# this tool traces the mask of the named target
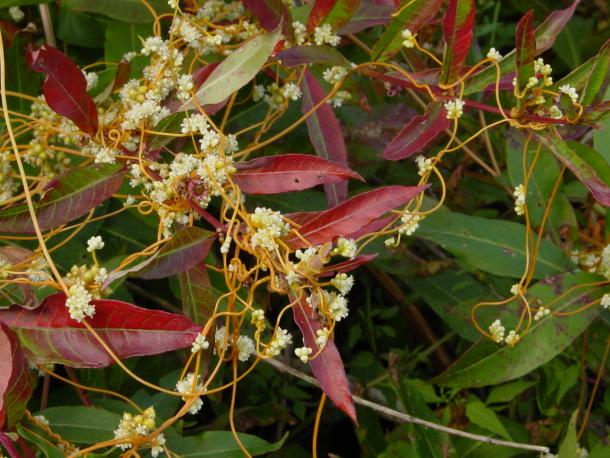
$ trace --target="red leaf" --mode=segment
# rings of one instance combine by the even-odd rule
[[[580,1],[581,0],[576,0],[570,7],[560,10],[553,11],[547,18],[546,20],[537,27],[535,31],[536,44],[536,51],[537,55],[551,48],[557,36],[563,29],[572,17],[576,8]]]
[[[307,27],[308,32],[312,32],[316,26],[320,25],[324,19],[329,13],[334,6],[339,0],[316,0],[311,11],[308,18]]]
[[[119,165],[111,164],[95,164],[82,168],[74,169],[55,179],[48,185],[44,197],[35,206],[35,212],[41,229],[46,230],[68,222],[83,215],[112,196],[119,188],[123,181],[123,175]],[[34,233],[34,228],[30,216],[27,205],[20,205],[0,211],[0,231],[12,233]]]
[[[445,84],[453,83],[458,76],[468,55],[473,37],[475,14],[475,4],[474,0],[450,0],[444,21],[444,39],[446,44],[442,68],[441,81]]]
[[[534,76],[534,60],[536,53],[536,46],[534,33],[533,18],[534,13],[531,9],[521,18],[516,27],[516,54],[517,76],[520,90],[524,90],[527,85],[530,78]]]
[[[389,211],[405,204],[424,190],[424,187],[386,186],[357,195],[331,209],[313,213],[307,218],[307,222],[300,227],[299,232],[311,245],[319,245],[331,241],[339,236],[346,236],[377,219]],[[300,237],[294,236],[286,242],[293,248],[300,248],[308,246]]]
[[[166,243],[152,262],[146,264],[143,269],[134,274],[133,276],[144,279],[156,279],[168,277],[190,269],[198,263],[204,260],[208,253],[210,248],[216,237],[214,233],[205,230],[197,227],[184,227],[177,231],[170,241]]]
[[[339,164],[315,156],[302,154],[288,154],[284,155],[262,157],[237,165],[237,172],[233,176],[234,181],[244,192],[252,194],[276,194],[307,189],[319,185],[339,182],[352,178],[364,181],[359,174]]]
[[[274,31],[282,22],[282,34],[292,40],[293,32],[291,26],[292,22],[292,15],[283,0],[244,0],[243,3],[245,8],[251,11],[254,16],[258,19],[262,27],[269,32]]]
[[[64,54],[55,48],[44,45],[37,50],[28,52],[28,62],[32,69],[45,74],[45,79],[43,85],[43,93],[48,106],[59,114],[71,120],[84,132],[92,136],[96,133],[98,126],[98,116],[96,106],[92,98],[88,95],[86,79],[79,68]]]
[[[369,263],[377,257],[377,252],[372,254],[360,255],[353,258],[336,264],[330,265],[325,266],[323,273],[319,276],[324,277],[332,276],[338,273],[344,273],[352,271],[361,266]]]
[[[0,430],[7,430],[12,428],[22,417],[27,403],[32,393],[32,382],[29,371],[28,366],[18,340],[12,331],[0,322]]]
[[[359,7],[360,0],[335,0],[331,8],[321,21],[315,25],[329,24],[335,32],[348,23]],[[308,20],[308,28],[309,26],[309,22],[312,18],[311,13]],[[310,31],[313,30],[314,26]]]
[[[127,60],[121,60],[118,64],[116,73],[112,88],[111,92],[113,92],[121,88],[129,79],[131,69],[130,64]]]
[[[425,114],[412,118],[410,122],[398,133],[386,147],[383,153],[383,158],[389,160],[400,160],[411,156],[419,152],[439,135],[443,131],[449,128],[450,123],[445,111],[441,102],[435,102],[428,106]]]
[[[46,298],[37,310],[26,310],[16,305],[0,311],[0,321],[10,327],[17,335],[22,343],[29,358],[38,363],[59,363],[74,367],[105,367],[115,362],[95,338],[83,325],[71,319],[65,303],[66,299],[63,294],[56,294]],[[186,317],[162,311],[141,308],[125,302],[113,300],[94,300],[95,314],[88,322],[100,335],[117,356],[122,358],[157,354],[190,346],[200,329]]]
[[[341,127],[331,106],[324,103],[306,120],[310,139],[319,157],[347,166],[347,151]],[[326,96],[324,91],[314,76],[309,70],[305,70],[305,74],[301,85],[303,94],[302,109],[303,113],[307,113]],[[325,185],[325,190],[330,207],[335,206],[347,198],[347,181],[342,183]]]
[[[348,23],[337,32],[342,35],[349,33],[357,33],[361,31],[374,26],[387,24],[391,19],[391,15],[395,9],[393,5],[376,3],[372,0],[361,0],[358,8],[350,19]]]
[[[348,415],[354,423],[357,423],[357,416],[344,366],[341,357],[333,340],[329,339],[326,345],[320,354],[309,362],[313,374],[320,383],[321,387],[334,405]],[[317,319],[317,315],[304,299],[300,299],[292,308],[295,321],[302,333],[305,346],[311,348],[314,355],[319,349],[316,340],[316,331],[323,327]]]

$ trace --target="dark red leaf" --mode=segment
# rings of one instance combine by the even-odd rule
[[[216,234],[197,227],[183,227],[177,231],[170,241],[165,244],[156,257],[141,270],[132,275],[144,279],[157,279],[171,276],[187,270],[204,260],[208,253],[210,248],[216,237]]]
[[[41,364],[58,363],[74,367],[106,367],[114,361],[84,325],[71,319],[65,303],[67,298],[62,294],[56,294],[46,298],[37,310],[28,310],[15,306],[0,311],[0,321],[11,328],[24,344],[26,353],[31,360]],[[94,300],[95,314],[88,322],[99,334],[119,358],[152,355],[187,347],[191,345],[200,329],[189,319],[183,316],[162,311],[141,308],[125,302],[113,300]]]
[[[35,212],[41,229],[46,230],[68,222],[83,215],[112,196],[119,188],[123,181],[123,174],[119,165],[113,164],[95,164],[82,168],[78,168],[70,171],[52,181],[47,188],[43,198],[35,206]],[[27,205],[20,205],[0,211],[0,231],[12,233],[34,233],[34,227],[31,220]]]
[[[333,340],[329,339],[326,345],[320,354],[309,362],[313,374],[320,383],[321,387],[333,404],[349,416],[353,422],[357,424],[357,416],[344,366],[341,357]],[[316,331],[324,327],[319,323],[316,313],[302,297],[292,308],[295,321],[302,333],[305,346],[311,348],[314,355],[319,349],[316,340]]]
[[[316,156],[301,154],[287,154],[285,155],[260,157],[248,162],[237,164],[237,172],[233,175],[233,179],[243,192],[254,194],[276,194],[307,189],[319,185],[340,182],[351,178],[364,181],[359,174],[344,166]]]
[[[536,53],[536,46],[534,33],[533,18],[534,13],[531,9],[521,18],[516,27],[516,54],[517,76],[520,90],[523,91],[527,85],[530,78],[534,76],[534,60]]]
[[[333,208],[308,215],[307,222],[300,227],[299,232],[311,245],[319,245],[331,241],[340,236],[346,236],[377,219],[389,211],[406,204],[425,189],[425,187],[386,186],[357,195]],[[293,248],[301,248],[309,245],[296,235],[286,242]]]
[[[338,0],[315,0],[315,2],[308,17],[307,28],[308,32],[312,32],[315,28],[315,27],[320,25],[324,19],[329,13],[335,4]]]
[[[323,273],[319,276],[324,277],[332,276],[338,273],[344,273],[352,271],[361,266],[369,263],[378,256],[375,252],[372,254],[360,255],[348,260],[335,264],[325,266]]]
[[[360,0],[336,0],[329,11],[318,25],[328,24],[335,32],[348,23],[359,7]],[[308,21],[312,18],[311,14]]]
[[[319,157],[347,166],[347,151],[341,127],[330,104],[323,103],[307,120],[308,133],[312,144]],[[305,70],[305,74],[301,86],[303,94],[302,107],[303,113],[307,113],[324,98],[326,94],[316,78],[309,70]],[[347,198],[347,182],[325,185],[325,190],[330,207],[335,206]]]
[[[98,115],[95,103],[86,91],[87,85],[86,80],[80,69],[64,54],[55,48],[44,44],[39,50],[28,52],[28,62],[32,69],[45,74],[45,79],[43,85],[43,94],[48,105],[57,113],[71,120],[84,132],[92,136],[96,133],[98,126]]]
[[[384,159],[391,160],[400,160],[411,156],[419,152],[442,132],[450,126],[450,122],[446,115],[442,102],[434,102],[428,106],[425,114],[412,118],[396,136],[386,147],[383,153]]]
[[[441,77],[441,83],[446,84],[454,82],[459,75],[465,61],[469,52],[473,37],[475,14],[475,4],[474,0],[450,0],[444,21],[444,39],[446,44]]]
[[[361,0],[358,8],[350,19],[348,23],[337,32],[342,35],[349,33],[357,33],[371,27],[387,24],[391,19],[391,15],[395,9],[394,5],[377,3],[372,0]]]
[[[580,2],[580,0],[575,0],[570,7],[560,10],[553,11],[535,30],[536,44],[536,53],[539,54],[551,48],[557,36],[569,21],[572,17],[576,8]]]
[[[274,31],[282,22],[282,34],[292,40],[293,35],[292,26],[292,16],[287,6],[283,0],[243,0],[244,7],[251,11],[253,15],[257,18],[264,29],[268,31]]]
[[[32,382],[26,360],[17,338],[11,330],[6,326],[0,322],[0,430],[7,430],[12,428],[22,417],[27,403],[32,393]]]
[[[121,88],[129,79],[131,69],[130,64],[127,60],[121,60],[118,64],[116,73],[112,88],[112,92],[113,92]]]
[[[337,49],[324,45],[319,46],[313,45],[304,45],[302,46],[294,46],[277,54],[277,57],[285,67],[294,67],[300,65],[314,63],[335,66],[348,66],[349,62]]]

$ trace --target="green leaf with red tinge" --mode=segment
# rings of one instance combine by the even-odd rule
[[[536,53],[536,46],[534,33],[533,18],[534,13],[531,9],[519,21],[516,28],[516,54],[517,76],[519,90],[523,91],[526,87],[530,78],[534,76],[534,60]]]
[[[186,271],[205,259],[208,253],[210,248],[216,237],[214,233],[208,231],[197,227],[183,227],[177,231],[170,241],[165,244],[153,261],[145,266],[143,270],[136,272],[132,276],[144,279],[156,279],[168,277]]]
[[[309,361],[312,372],[323,390],[336,407],[348,415],[353,422],[357,423],[356,411],[342,360],[333,339],[329,339],[320,354]],[[294,319],[302,333],[304,345],[312,349],[314,355],[320,350],[316,342],[317,336],[316,332],[323,327],[318,318],[317,314],[305,300],[303,296],[297,300],[292,308]],[[295,301],[295,297],[291,295],[291,301]]]
[[[82,168],[74,169],[54,179],[47,187],[47,191],[39,202],[35,202],[35,211],[40,228],[46,230],[64,224],[85,214],[112,196],[119,188],[124,180],[120,165],[108,164],[95,164]],[[34,227],[30,217],[27,205],[20,205],[0,211],[0,232],[17,233],[34,233]]]
[[[13,330],[18,337],[25,352],[32,361],[40,364],[59,363],[74,367],[105,367],[115,362],[99,342],[83,325],[70,318],[68,309],[65,304],[66,298],[62,293],[46,297],[41,306],[34,310],[26,310],[16,305],[0,311],[0,321]],[[159,354],[191,346],[200,329],[189,319],[183,316],[157,310],[145,309],[125,302],[113,300],[94,300],[95,314],[88,322],[119,358]]]
[[[335,32],[348,23],[357,10],[360,4],[360,0],[336,0],[333,6],[321,23],[321,25],[325,24],[329,24]]]
[[[409,122],[392,140],[385,148],[383,154],[383,158],[389,160],[398,160],[407,158],[419,152],[442,132],[450,126],[449,118],[447,119],[446,112],[441,102],[433,102],[428,107],[425,114],[412,118]]]
[[[14,333],[5,325],[0,322],[0,430],[8,430],[13,428],[19,421],[23,415],[28,401],[31,395],[33,390],[31,377],[25,357],[18,340]]]
[[[599,101],[604,96],[602,88],[610,75],[610,40],[607,40],[600,50],[596,57],[594,66],[584,88],[581,103],[583,105],[589,105],[595,101]]]
[[[551,315],[533,323],[529,330],[514,347],[499,345],[486,339],[475,344],[445,372],[432,381],[441,385],[459,388],[476,387],[500,384],[527,374],[559,354],[588,327],[599,314],[602,309],[598,305],[586,309],[575,314],[563,317],[558,317]],[[572,274],[560,275],[541,281],[529,290],[526,295],[530,304],[548,304],[552,312],[565,312],[575,310],[597,299],[609,290],[608,286],[601,287],[599,283],[604,277],[582,272]],[[508,306],[514,308],[514,316],[518,316],[517,310],[520,304],[515,301]],[[505,323],[505,326],[514,326],[517,320],[513,323]],[[484,328],[491,323],[481,323]],[[560,300],[551,303],[560,296]]]
[[[347,151],[341,127],[331,106],[323,102],[306,121],[310,140],[318,156],[337,163],[347,167]],[[302,112],[307,113],[323,100],[326,95],[323,88],[312,73],[306,69],[301,85],[302,93]],[[347,181],[325,185],[325,191],[328,199],[329,207],[335,206],[347,199]]]
[[[293,67],[305,64],[321,64],[333,66],[340,66],[349,67],[349,61],[336,49],[326,45],[318,46],[314,45],[304,46],[294,46],[277,54],[277,58],[281,61],[282,65],[289,67]]]
[[[393,17],[389,25],[383,34],[376,43],[373,48],[371,55],[372,60],[386,60],[399,52],[402,47],[403,38],[401,34],[403,30],[407,29],[415,33],[438,12],[442,4],[442,0],[406,0],[402,3],[410,4],[402,10],[399,15]]]
[[[556,133],[543,132],[537,135],[543,144],[552,151],[557,158],[576,175],[579,180],[587,187],[595,199],[604,206],[610,206],[610,174],[605,173],[609,167],[601,155],[593,151],[594,155],[586,152],[587,146],[578,144],[568,144]]]
[[[44,45],[36,51],[30,51],[27,56],[30,67],[35,71],[44,73],[43,92],[47,105],[57,113],[71,120],[84,132],[90,135],[94,135],[98,128],[98,116],[96,104],[87,92],[87,82],[81,70],[64,54],[55,48]]]
[[[569,21],[573,15],[579,0],[576,0],[571,6],[565,9],[555,11],[549,15],[545,21],[536,28],[535,33],[535,42],[536,54],[538,55],[549,49],[553,44],[557,36]],[[495,66],[490,66],[475,74],[467,80],[465,87],[464,94],[470,94],[481,91],[496,81],[496,70]],[[499,63],[501,75],[505,75],[516,70],[516,51],[514,50],[505,55]]]
[[[440,80],[444,84],[449,84],[455,81],[459,76],[462,68],[469,52],[473,37],[475,16],[475,4],[474,0],[449,0],[449,4],[445,17],[443,27],[444,32],[445,48],[443,63]]]
[[[292,248],[301,248],[309,245],[302,239],[306,239],[311,245],[319,245],[333,240],[337,237],[349,235],[379,218],[386,213],[401,206],[405,205],[425,189],[425,187],[385,186],[355,196],[333,208],[323,211],[304,214],[303,224],[299,229],[300,236],[291,237],[287,242]]]
[[[253,194],[276,194],[307,189],[319,185],[323,185],[340,182],[350,179],[358,179],[364,181],[360,175],[347,167],[342,165],[316,156],[301,154],[287,154],[283,155],[262,157],[237,165],[237,172],[233,175],[233,179],[243,192]]]
[[[204,325],[212,315],[216,301],[213,289],[205,263],[200,263],[179,274],[179,279],[182,307],[183,312],[192,319],[197,324]]]

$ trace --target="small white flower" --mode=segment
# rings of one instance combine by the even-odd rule
[[[334,293],[329,293],[324,290],[323,295],[329,311],[335,321],[340,321],[348,316],[349,312],[347,299],[343,296],[339,294]]]
[[[523,184],[519,184],[514,190],[513,194],[515,198],[515,203],[514,207],[516,215],[523,215],[525,212],[525,205],[526,199],[525,192],[525,188]]]
[[[170,8],[174,9],[178,8],[179,4],[179,0],[168,0],[168,4],[170,7]]]
[[[158,455],[164,452],[164,447],[166,440],[163,433],[161,433],[156,437],[155,441],[155,445],[151,448],[151,456],[154,458],[158,457]]]
[[[418,155],[416,158],[416,163],[418,168],[418,172],[419,176],[422,176],[429,172],[433,170],[434,166],[434,161],[430,158],[426,158],[422,155]]]
[[[82,72],[85,77],[87,84],[86,90],[88,91],[96,87],[98,83],[99,79],[98,78],[98,74],[94,72],[88,72],[84,71]]]
[[[24,13],[18,6],[14,6],[9,8],[9,14],[12,19],[16,22],[20,22],[25,18],[25,14]]]
[[[332,252],[333,255],[339,255],[348,258],[353,259],[357,252],[357,247],[356,243],[354,239],[347,239],[341,236],[337,241],[335,247]]]
[[[319,27],[315,27],[314,32],[313,38],[316,45],[321,45],[325,43],[330,45],[334,47],[338,45],[340,41],[340,37],[338,35],[334,34],[330,25],[331,24],[324,24]]]
[[[575,88],[567,84],[559,87],[559,92],[560,92],[569,96],[573,103],[577,103],[578,99],[578,94]]]
[[[393,237],[386,239],[384,241],[385,246],[389,248],[397,247],[396,246],[396,239]]]
[[[563,113],[562,112],[557,106],[554,105],[550,107],[549,112],[550,117],[554,119],[560,119],[563,117]]]
[[[221,254],[227,254],[229,251],[231,245],[232,239],[232,237],[231,236],[227,236],[221,246],[220,250]]]
[[[48,426],[49,425],[49,421],[42,415],[35,415],[34,417],[38,423]]]
[[[302,92],[298,85],[292,82],[285,85],[281,90],[282,95],[285,99],[289,99],[294,101],[298,100],[302,96]]]
[[[496,319],[489,327],[489,331],[493,340],[498,343],[502,343],[504,339],[505,332],[505,328],[504,327],[499,319]]]
[[[341,107],[345,101],[350,100],[352,96],[351,95],[350,93],[344,90],[340,90],[335,93],[335,95],[326,103],[331,103],[334,108]]]
[[[307,346],[303,347],[297,348],[294,351],[296,355],[303,363],[307,363],[309,361],[309,357],[312,353],[313,352],[312,348],[306,347]]]
[[[494,48],[492,47],[487,54],[487,57],[492,60],[498,62],[496,61],[500,61],[502,59],[502,55]]]
[[[536,86],[539,82],[538,78],[534,76],[533,76],[528,79],[527,88],[532,88]]]
[[[87,244],[88,245],[87,250],[88,252],[92,252],[98,250],[100,250],[104,248],[105,244],[103,241],[101,236],[95,236],[88,239]]]
[[[298,21],[293,21],[292,25],[294,32],[295,42],[297,45],[301,45],[305,42],[306,38],[306,26],[300,22]]]
[[[550,309],[544,307],[540,307],[536,313],[534,317],[534,320],[537,321],[541,320],[541,319],[550,314]]]
[[[447,119],[457,119],[461,117],[463,113],[463,109],[465,102],[460,99],[455,99],[445,103],[444,106],[447,112]]]
[[[510,290],[511,294],[515,295],[515,296],[519,294],[520,292],[520,286],[517,282],[516,284],[512,285]]]
[[[196,382],[195,381],[195,375],[191,372],[186,375],[183,379],[177,382],[176,386],[177,392],[186,395],[182,397],[182,400],[186,401],[192,396],[187,396],[194,391],[201,391],[203,388],[200,375],[197,375]],[[195,401],[191,405],[189,409],[189,413],[195,414],[203,407],[203,402],[200,397],[197,397]]]
[[[551,75],[552,71],[552,67],[549,65],[544,63],[544,60],[541,58],[539,58],[534,61],[534,70],[536,74],[540,74],[544,76],[548,76]]]
[[[403,39],[402,45],[407,48],[412,48],[416,46],[416,41],[415,37],[409,29],[406,29],[402,31],[401,35]]]
[[[323,348],[326,344],[329,338],[330,331],[328,328],[324,327],[325,328],[318,329],[316,332],[317,337],[316,338],[316,343],[319,347]]]
[[[205,350],[209,348],[209,342],[208,342],[203,334],[198,334],[195,340],[192,345],[191,351],[192,353],[196,353],[202,350]]]
[[[215,336],[215,346],[219,351],[224,348],[228,348],[231,344],[231,336],[227,336],[226,328],[224,325],[216,329]]]
[[[240,335],[236,342],[236,346],[238,353],[238,357],[239,361],[243,362],[247,361],[254,352],[255,348],[253,340],[249,337],[244,335]]]
[[[73,284],[69,289],[68,296],[66,302],[66,307],[68,308],[70,316],[74,321],[81,322],[86,315],[91,318],[95,312],[95,306],[91,304],[92,296],[81,283]]]
[[[399,233],[408,236],[412,235],[419,227],[419,223],[422,219],[422,217],[419,213],[413,212],[406,210],[401,218],[402,225],[399,230]],[[390,245],[385,244],[389,247]]]
[[[610,293],[607,293],[603,295],[600,301],[600,305],[605,309],[608,309],[610,306]]]
[[[519,342],[520,338],[519,334],[518,334],[513,330],[511,330],[505,339],[506,344],[510,346],[514,346],[515,344]]]
[[[265,355],[273,357],[279,355],[282,350],[292,343],[292,335],[282,328],[278,327],[275,333],[275,336],[268,346],[265,351]]]
[[[334,84],[340,82],[347,74],[347,69],[341,66],[334,66],[327,69],[323,72],[323,79],[329,83]]]
[[[331,280],[331,284],[343,295],[347,294],[353,286],[354,280],[353,276],[349,275],[349,276],[345,273],[339,273]]]
[[[300,277],[294,270],[290,269],[287,273],[285,277],[286,280],[289,285],[289,286],[293,287],[293,285],[296,286],[300,281]]]

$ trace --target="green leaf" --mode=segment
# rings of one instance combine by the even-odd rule
[[[583,145],[574,142],[566,143],[557,132],[544,132],[537,135],[543,144],[549,148],[561,162],[573,172],[577,177],[589,190],[595,199],[603,205],[610,206],[610,167],[607,162],[602,156]]]
[[[170,430],[167,440],[168,446],[173,452],[178,454],[182,458],[241,458],[244,456],[242,451],[235,441],[233,434],[229,431],[209,431],[202,433],[197,436],[182,437]],[[280,449],[287,438],[287,434],[276,443],[271,443],[250,434],[239,433],[239,437],[242,443],[251,455],[256,456],[272,452]]]
[[[40,73],[32,71],[26,63],[26,48],[29,43],[28,36],[21,34],[15,36],[10,46],[6,51],[6,81],[7,89],[28,95],[37,95],[40,89],[43,76]],[[31,105],[31,101],[18,97],[8,97],[8,108],[24,113],[29,113]]]
[[[52,431],[60,435],[64,439],[68,441],[84,444],[90,444],[111,439],[114,437],[114,431],[117,427],[121,419],[120,415],[99,408],[79,406],[63,406],[61,407],[52,407],[40,412],[49,422],[49,425]]]
[[[426,404],[413,381],[406,379],[401,383],[397,392],[402,403],[408,413],[412,415],[438,424],[438,419]],[[447,435],[437,431],[419,426],[414,424],[416,448],[420,456],[434,458],[443,458],[443,449],[448,447],[448,440]]]
[[[322,20],[321,24],[329,24],[335,31],[347,24],[358,8],[360,4],[360,0],[336,0],[331,9],[324,19]]]
[[[407,3],[409,4],[397,16],[393,17],[390,23],[383,34],[375,44],[372,51],[371,56],[371,60],[386,60],[400,51],[403,42],[402,31],[406,29],[410,30],[413,34],[437,13],[442,3],[442,0],[407,0],[402,2],[399,8],[401,8]]]
[[[600,50],[596,57],[594,65],[589,78],[585,86],[582,97],[581,102],[582,105],[589,105],[601,96],[600,92],[608,76],[610,64],[610,40],[608,40]]]
[[[16,427],[18,434],[30,444],[34,444],[38,449],[43,454],[45,458],[65,458],[65,454],[48,439],[43,436],[43,435],[33,431],[25,429],[22,425],[18,424]]]
[[[212,315],[216,303],[215,290],[212,286],[210,280],[205,264],[201,263],[179,274],[180,292],[183,312],[194,321],[197,325],[204,325]]]
[[[139,52],[142,47],[142,42],[140,38],[144,39],[152,34],[152,26],[148,24],[124,23],[119,21],[115,21],[106,28],[104,47],[105,59],[110,62],[119,62],[127,52]],[[130,61],[131,73],[132,77],[139,75],[147,60],[145,56],[136,56]]]
[[[578,443],[576,429],[576,423],[578,419],[578,408],[572,415],[569,423],[567,429],[565,437],[562,441],[559,449],[558,458],[572,458],[577,456]]]
[[[499,345],[486,339],[475,344],[468,350],[446,371],[432,381],[441,385],[460,388],[496,385],[521,377],[560,354],[575,338],[579,336],[600,313],[601,307],[595,305],[576,314],[563,317],[548,316],[537,322],[533,322],[529,330],[514,347]],[[552,312],[565,312],[574,310],[597,299],[610,290],[608,286],[601,287],[597,284],[604,278],[591,274],[579,272],[578,273],[561,275],[539,282],[527,292],[526,296],[530,304],[549,306]],[[508,307],[514,311],[513,316],[518,317],[520,305],[514,300]],[[517,322],[515,317],[507,330]],[[485,328],[491,323],[480,323]],[[562,297],[551,304],[552,300]],[[570,291],[576,285],[580,286]]]
[[[476,397],[472,396],[466,406],[466,416],[472,423],[488,431],[490,431],[508,440],[512,440],[510,435],[494,411],[488,407]]]
[[[417,233],[420,237],[433,241],[457,257],[461,258],[472,267],[500,276],[521,277],[526,265],[525,244],[525,226],[521,224],[502,220],[493,220],[451,212],[433,213],[423,220]],[[540,278],[564,272],[569,265],[569,261],[562,250],[546,240],[542,240],[534,278]]]
[[[109,17],[127,22],[142,23],[147,23],[151,22],[155,19],[151,13],[140,0],[62,0],[62,7],[77,11],[93,13],[104,15]],[[148,0],[148,2],[153,8],[157,14],[167,13],[172,12],[166,0]]]
[[[72,11],[62,8],[59,12],[57,24],[57,36],[62,40],[72,45],[89,48],[96,48],[104,46],[105,24],[93,16]]]
[[[272,53],[281,36],[281,30],[277,29],[274,33],[260,35],[246,42],[219,64],[205,81],[197,92],[196,97],[198,104],[203,105],[219,103],[248,83],[255,77]],[[179,107],[179,111],[192,109],[196,106],[192,100]]]
[[[516,381],[507,383],[493,388],[490,392],[486,402],[487,404],[504,403],[508,403],[514,399],[527,389],[537,384],[535,381],[516,380]]]

